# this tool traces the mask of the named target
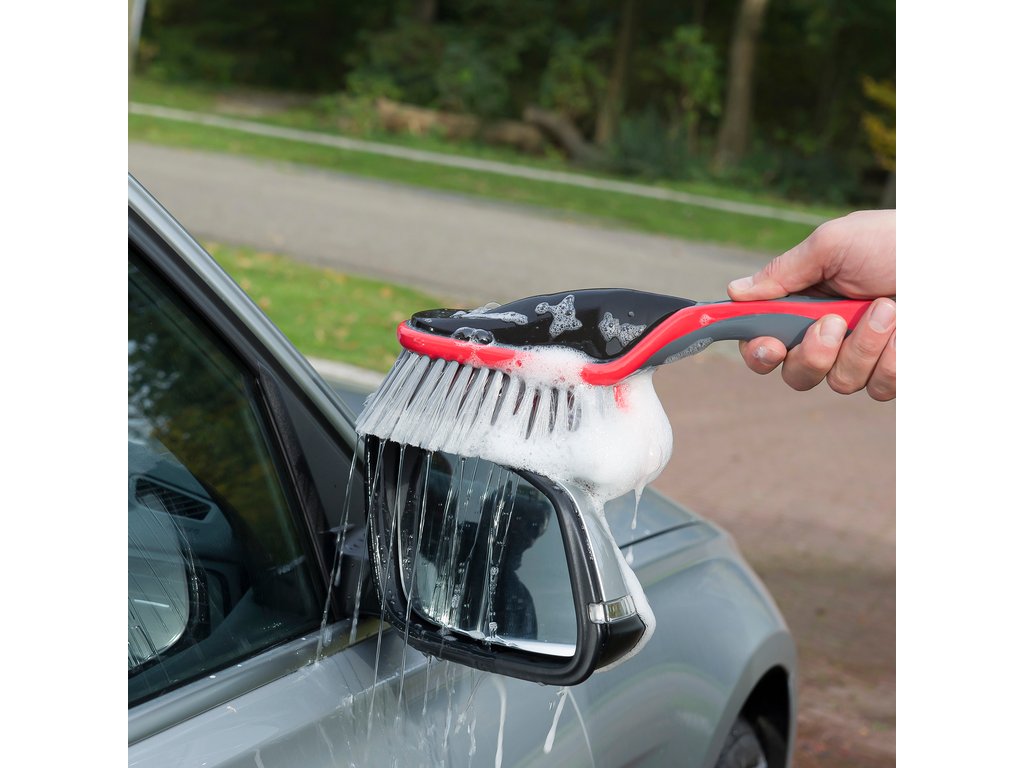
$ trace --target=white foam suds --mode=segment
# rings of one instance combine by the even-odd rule
[[[639,325],[623,323],[609,312],[606,312],[602,319],[598,324],[598,328],[605,340],[610,341],[616,338],[624,347],[641,335],[647,327],[646,325]]]
[[[617,660],[597,670],[599,672],[607,671],[623,663],[637,655],[649,641],[656,628],[656,619],[639,579],[627,562],[620,549],[614,548],[622,576],[633,599],[636,610],[645,626],[643,635],[634,647]]]
[[[557,691],[558,702],[553,719],[552,724],[546,737],[543,747],[544,754],[549,754],[552,750],[559,720],[567,697],[568,687],[562,687]]]
[[[531,351],[530,359],[514,374],[527,384],[524,399],[539,398],[533,425],[527,436],[528,407],[512,413],[510,408],[501,408],[497,421],[467,435],[468,441],[458,451],[511,467],[528,470],[581,487],[601,503],[644,487],[658,476],[671,457],[672,429],[652,383],[653,369],[639,372],[615,386],[601,387],[584,384],[579,373],[590,359],[579,353],[561,348]],[[538,423],[554,411],[554,426]]]
[[[494,313],[484,308],[467,312],[462,311],[453,313],[453,317],[463,317],[468,319],[479,318],[490,319],[506,322],[510,322],[519,325],[523,325],[527,323],[528,319],[525,315],[515,312]]]
[[[553,306],[547,302],[541,302],[536,307],[535,312],[539,315],[548,313],[552,315],[552,322],[549,328],[550,337],[554,338],[564,332],[582,327],[582,322],[577,318],[574,305],[574,295],[570,294],[565,296],[559,304]]]

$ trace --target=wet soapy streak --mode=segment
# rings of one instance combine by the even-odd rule
[[[512,517],[518,485],[518,477],[505,470],[503,479],[499,484],[510,490],[499,495],[498,506],[489,534],[487,553],[488,560],[486,570],[488,584],[486,610],[487,620],[487,636],[492,638],[496,635],[498,627],[495,610],[495,598],[501,565],[505,562],[504,555],[508,529]],[[508,505],[507,514],[505,508],[507,499],[511,499]],[[504,526],[500,525],[504,518]],[[497,556],[494,555],[497,548]]]
[[[501,676],[493,675],[489,678],[496,688],[498,693],[500,706],[499,719],[499,725],[497,734],[495,758],[495,768],[501,768],[503,760],[503,747],[504,731],[507,713],[507,692],[505,682]]]
[[[444,586],[451,583],[451,574],[454,570],[455,551],[453,544],[450,557],[442,561],[440,574],[433,586],[431,602],[431,615],[440,616],[447,616],[447,608],[440,607],[450,605],[451,593],[443,593]],[[451,507],[454,496],[455,484],[453,481],[449,485],[442,517],[442,529],[441,546],[454,542],[455,530],[457,523],[456,516],[451,513]],[[461,484],[464,474],[465,458],[460,458],[458,471]]]
[[[460,600],[455,617],[455,626],[459,626],[461,618],[463,603],[463,598],[466,594],[469,572],[469,568],[465,567],[462,572],[459,584],[458,595]],[[467,564],[473,561],[481,534],[481,526],[476,526],[469,554],[465,561]],[[480,498],[486,498],[492,479],[495,467],[491,464],[488,468],[487,478]],[[475,485],[474,481],[466,495],[464,510],[469,510],[472,497],[472,489]]]
[[[327,632],[327,624],[330,611],[332,592],[334,587],[338,585],[347,535],[353,483],[357,461],[363,441],[359,438],[351,460],[342,513],[335,545],[335,552],[320,628],[318,644],[314,661],[319,662],[322,658]]]
[[[352,625],[349,638],[349,645],[355,643],[358,629],[362,595],[362,589],[366,574],[365,569],[367,565],[367,558],[360,559],[360,566],[357,581],[353,612]]]
[[[367,741],[371,741],[374,705],[376,694],[384,624],[381,620],[378,629],[374,668],[374,678],[371,693],[368,722]],[[394,549],[397,532],[397,523],[399,512],[404,506],[404,500],[401,496],[401,485],[396,496],[396,508],[391,521],[386,568],[382,572],[385,579],[390,578],[392,554]],[[380,478],[379,468],[382,463],[382,459],[384,444],[380,444],[378,452],[378,464],[371,493],[384,493],[383,488],[378,488],[377,483]],[[384,616],[384,610],[386,589],[386,585],[381,588],[380,615]],[[402,477],[405,454],[403,450],[399,457],[398,477]],[[379,564],[379,547],[372,547],[374,552]]]
[[[552,723],[544,743],[543,750],[545,754],[550,754],[553,747],[555,737],[558,723],[563,709],[568,691],[568,687],[561,687],[557,692],[558,701]]]
[[[577,715],[581,728],[582,733],[590,761],[592,767],[596,765],[591,743],[584,719],[571,689],[567,689],[567,695]]]
[[[429,698],[428,694],[430,689],[430,673],[432,665],[435,663],[435,657],[427,655],[426,659],[425,668],[425,678],[423,702],[421,714],[421,718],[425,718],[427,711],[427,703]]]
[[[424,471],[424,481],[421,496],[421,506],[417,528],[416,544],[414,548],[410,572],[410,580],[409,595],[415,594],[415,589],[417,573],[417,561],[421,546],[424,523],[426,518],[427,488],[430,473]],[[398,696],[398,703],[400,712],[404,689],[410,620],[411,616],[412,601],[410,598],[407,602],[405,618],[405,628],[403,642],[401,678]],[[428,452],[425,458],[426,464],[429,468],[432,458],[432,454]]]
[[[580,709],[570,688],[563,686],[556,691],[557,703],[552,723],[544,742],[543,749],[544,754],[550,754],[554,745],[557,729],[566,700],[570,701],[576,713],[581,727],[581,731],[588,753],[591,766],[596,766],[596,763],[586,725]]]

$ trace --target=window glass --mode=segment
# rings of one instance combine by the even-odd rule
[[[290,492],[283,483],[251,374],[196,315],[129,249],[128,386],[128,587],[129,704],[134,704],[299,635],[318,625],[322,606],[292,508]]]

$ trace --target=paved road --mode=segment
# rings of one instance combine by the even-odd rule
[[[131,143],[129,147],[129,170],[196,236],[284,252],[311,263],[331,266],[423,288],[443,298],[465,302],[506,301],[531,295],[589,287],[632,287],[701,300],[724,298],[727,281],[749,273],[765,262],[765,254],[595,226],[526,208],[246,158]]]
[[[895,403],[878,404],[861,394],[843,398],[822,386],[808,393],[794,393],[775,375],[763,379],[748,373],[730,344],[660,370],[654,380],[675,432],[673,458],[656,485],[664,492],[730,530],[779,603],[797,639],[801,656],[801,708],[796,766],[894,766],[895,762]],[[264,162],[130,144],[129,168],[195,235],[285,252],[309,261],[416,285],[457,301],[503,300],[571,288],[620,285],[703,299],[721,298],[728,279],[750,272],[765,260],[763,255],[602,228],[525,209]]]

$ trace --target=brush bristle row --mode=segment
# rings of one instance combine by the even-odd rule
[[[580,407],[572,386],[536,383],[499,371],[423,356],[404,350],[376,393],[370,396],[356,423],[357,432],[428,450],[472,455],[489,440],[506,438],[521,441],[558,440],[559,436],[579,429]]]

